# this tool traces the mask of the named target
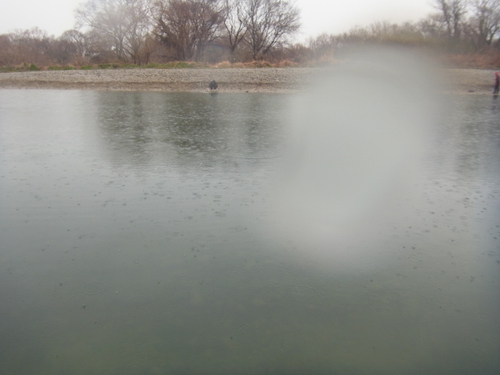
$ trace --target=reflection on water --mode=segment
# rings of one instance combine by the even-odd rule
[[[238,97],[214,94],[206,95],[179,94],[159,95],[143,93],[131,93],[113,96],[102,95],[96,116],[103,134],[102,141],[107,143],[103,148],[108,155],[112,164],[140,169],[154,164],[165,168],[186,169],[203,166],[210,168],[219,163],[221,158],[228,157],[243,159],[263,158],[275,156],[277,144],[277,129],[281,124],[279,108],[283,106],[283,100],[275,95],[249,95]]]
[[[293,242],[268,241],[267,186],[277,172],[283,128],[287,125],[289,95],[128,93],[63,91],[12,91],[0,91],[0,372],[7,374],[318,374],[496,374],[500,364],[500,300],[499,192],[500,182],[500,105],[487,96],[459,96],[451,98],[450,108],[436,132],[424,172],[416,178],[416,196],[404,204],[396,221],[386,222],[376,237],[360,237],[345,244],[345,252],[354,247],[369,249],[378,266],[361,263],[347,272],[319,267],[313,258],[298,255]]]

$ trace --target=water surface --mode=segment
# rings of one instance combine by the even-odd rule
[[[290,96],[270,94],[185,94],[175,93],[2,90],[0,94],[0,370],[4,374],[303,374],[496,374],[500,365],[500,248],[499,244],[500,132],[500,102],[488,96],[459,96],[451,98],[450,108],[436,128],[420,174],[415,178],[411,196],[391,219],[379,224],[379,233],[366,236],[361,226],[355,238],[332,245],[332,254],[371,254],[344,269],[332,266],[336,257],[317,258],[309,247],[281,238],[270,239],[275,217],[270,217],[268,188],[279,171]]]

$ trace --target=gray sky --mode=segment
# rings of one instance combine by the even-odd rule
[[[301,33],[297,38],[302,41],[311,36],[316,36],[324,32],[337,34],[347,31],[355,26],[365,26],[373,22],[382,21],[390,21],[400,23],[406,21],[414,21],[422,18],[434,10],[431,5],[432,0],[295,0],[296,5],[301,9],[302,29]],[[64,31],[74,27],[74,9],[83,0],[1,0],[0,5],[0,34],[11,32],[17,29],[27,29],[37,26],[51,34],[58,36]]]

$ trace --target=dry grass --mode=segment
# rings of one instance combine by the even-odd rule
[[[115,69],[158,68],[156,69],[189,69],[210,68],[217,69],[240,68],[277,68],[300,67],[310,67],[331,66],[338,62],[338,60],[329,55],[314,59],[308,60],[303,63],[298,63],[287,59],[279,61],[273,62],[262,60],[232,63],[228,61],[224,61],[214,64],[210,64],[191,62],[177,61],[165,63],[151,63],[147,65],[138,66],[133,64],[115,63],[84,65],[62,65],[40,66],[24,63],[19,65],[5,66],[0,66],[0,72],[18,72],[34,70],[72,70]],[[444,65],[455,68],[497,69],[500,69],[500,51],[492,49],[481,53],[467,54],[443,54],[438,57]]]
[[[447,55],[442,57],[442,60],[446,65],[458,68],[465,68],[488,69],[496,69],[500,68],[500,52],[496,51],[480,53],[462,55],[454,54]]]
[[[222,69],[233,68],[273,68],[296,67],[300,67],[300,64],[298,64],[289,60],[284,60],[276,62],[271,62],[264,60],[255,60],[257,61],[232,63],[228,61],[224,61],[210,66],[208,67],[219,69],[224,68]]]

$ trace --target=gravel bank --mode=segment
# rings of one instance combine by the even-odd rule
[[[239,68],[235,69],[133,69],[99,70],[51,71],[0,73],[0,88],[53,89],[80,89],[126,91],[174,91],[178,92],[187,91],[193,92],[206,90],[208,83],[214,79],[219,83],[219,92],[289,92],[300,90],[311,74],[318,70],[313,68],[266,68],[246,69]],[[444,69],[443,74],[443,79],[446,85],[446,90],[456,93],[479,94],[491,94],[494,76],[494,70],[466,69]]]
[[[444,72],[444,81],[447,86],[447,89],[455,93],[476,94],[487,94],[491,95],[493,91],[494,77],[495,70],[479,69],[446,69]]]
[[[305,77],[310,73],[310,69],[294,68],[276,68],[242,69],[132,69],[73,71],[56,71],[22,72],[0,74],[0,88],[32,88],[81,89],[128,91],[204,91],[211,80],[216,80],[219,85],[219,91],[230,92],[286,92],[296,90]]]

